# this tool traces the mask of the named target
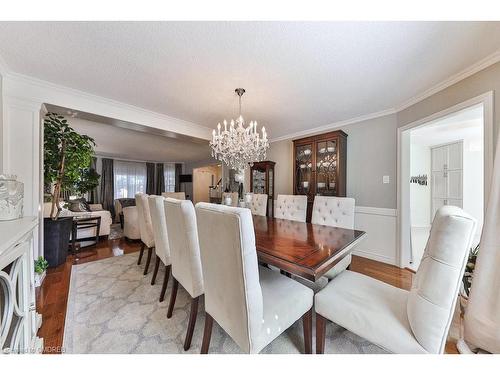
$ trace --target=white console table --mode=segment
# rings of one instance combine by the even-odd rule
[[[33,233],[37,230],[38,221],[36,217],[26,217],[17,220],[0,222],[0,345],[1,353],[41,353],[43,346],[43,340],[38,338],[36,334],[41,323],[41,316],[36,313],[34,275],[33,242]]]

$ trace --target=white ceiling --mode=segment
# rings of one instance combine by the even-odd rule
[[[102,123],[76,118],[67,117],[69,123],[78,133],[87,135],[95,139],[96,145],[95,151],[98,155],[105,156],[142,161],[169,162],[190,162],[206,160],[210,159],[210,150],[207,142],[200,143],[182,139],[176,139],[164,136],[141,131],[137,131]]]
[[[224,117],[229,118],[237,114],[237,99],[233,88],[243,87],[247,90],[243,102],[243,114],[248,120],[254,119],[267,127],[272,138],[396,107],[406,101],[500,49],[500,22],[63,22],[0,22],[0,55],[11,70],[197,123],[212,128]]]
[[[483,108],[481,105],[472,107],[450,115],[432,122],[430,122],[414,130],[411,130],[410,136],[411,140],[411,144],[430,147],[447,143],[458,140],[467,139],[477,141],[482,148],[483,128]]]

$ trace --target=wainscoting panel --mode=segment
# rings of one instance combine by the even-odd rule
[[[366,232],[367,236],[356,248],[353,252],[354,254],[393,265],[397,265],[397,249],[396,245],[397,229],[397,218],[395,209],[356,206],[355,211],[355,228]]]

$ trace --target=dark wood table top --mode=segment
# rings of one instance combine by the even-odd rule
[[[256,245],[259,261],[275,266],[286,272],[297,275],[315,282],[344,257],[350,253],[355,244],[367,234],[362,231],[313,224],[254,215],[253,219],[256,241]]]

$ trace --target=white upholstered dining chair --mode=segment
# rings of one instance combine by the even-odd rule
[[[162,197],[167,198],[172,198],[181,200],[185,200],[186,199],[185,192],[162,192]]]
[[[311,352],[311,340],[313,291],[299,283],[267,268],[258,267],[255,239],[252,217],[250,210],[206,203],[197,203],[196,210],[205,292],[205,308],[206,312],[204,334],[201,352],[208,353],[213,321],[214,319],[246,353],[258,353],[299,319],[303,318],[305,349],[306,354]]]
[[[248,207],[253,215],[266,216],[267,214],[267,207],[268,195],[266,194],[250,193],[248,194],[251,198],[249,202],[249,207]]]
[[[239,202],[239,194],[236,192],[223,192],[222,195],[222,204],[226,204],[226,198],[230,198],[231,199],[231,203],[230,206],[237,207]]]
[[[179,200],[171,198],[166,198],[164,204],[165,213],[166,219],[168,236],[172,265],[173,286],[167,314],[167,318],[171,318],[175,304],[179,283],[187,291],[191,298],[191,311],[186,336],[184,343],[184,350],[189,350],[197,316],[199,297],[204,293],[204,289],[199,244],[195,210],[193,204],[190,200]],[[213,233],[211,234],[218,238],[218,234]]]
[[[140,264],[142,259],[145,248],[147,248],[148,252],[147,259],[144,271],[144,275],[147,275],[149,266],[153,249],[155,245],[154,240],[151,218],[148,201],[148,194],[138,193],[135,196],[136,201],[136,205],[138,212],[138,220],[139,224],[140,236],[142,244],[138,261],[138,265]]]
[[[328,226],[337,227],[348,229],[354,229],[355,200],[352,198],[337,197],[315,196],[314,200],[311,223]],[[348,268],[352,260],[351,253],[345,256],[324,275],[331,280],[341,272]],[[347,252],[350,249],[344,249],[343,252]]]
[[[438,210],[433,221],[429,238],[419,267],[409,292],[355,272],[345,271],[332,280],[326,287],[315,296],[316,324],[316,353],[324,353],[325,320],[330,320],[390,352],[399,353],[443,353],[457,298],[461,281],[475,229],[475,220],[461,209],[453,206],[445,206]]]
[[[305,222],[307,213],[307,195],[283,195],[281,194],[277,196],[277,202],[274,217],[280,219],[284,219],[296,221]]]
[[[151,285],[154,285],[159,268],[160,260],[165,267],[165,271],[164,278],[159,300],[161,302],[163,301],[167,287],[171,268],[171,261],[166,222],[164,203],[165,198],[159,196],[151,195],[148,199],[149,206],[152,224],[155,247],[156,260],[153,275],[151,281]]]

